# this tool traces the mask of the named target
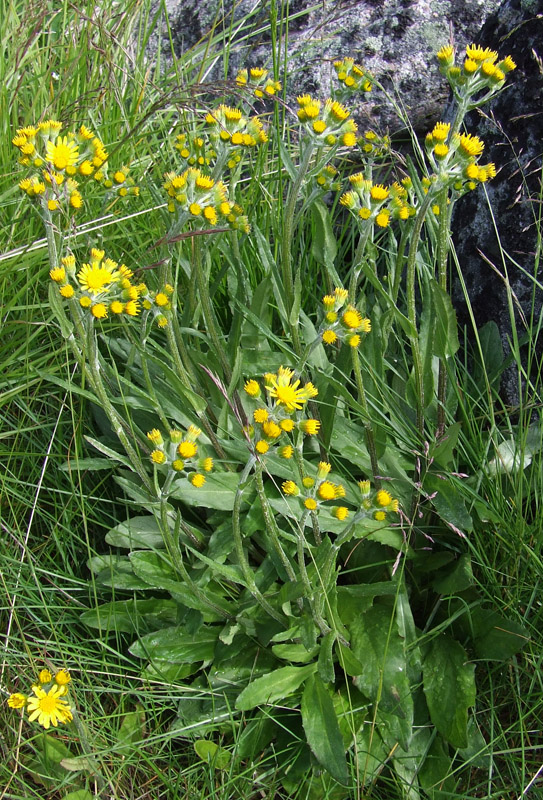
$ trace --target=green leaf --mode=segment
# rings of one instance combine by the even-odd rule
[[[461,422],[456,422],[448,427],[442,437],[430,447],[429,458],[434,460],[440,467],[447,468],[451,462],[453,458],[459,435],[461,428]]]
[[[203,612],[208,613],[213,610],[211,606],[216,606],[226,612],[229,606],[221,595],[214,593],[208,588],[200,588],[201,593],[209,602],[198,596],[185,583],[180,581],[173,568],[160,554],[148,551],[136,551],[129,554],[129,558],[135,574],[147,584],[147,588],[162,589],[169,591],[187,607]]]
[[[479,659],[505,660],[511,657],[524,647],[529,640],[529,633],[521,624],[514,620],[505,618],[491,610],[478,607],[473,609],[471,613],[471,621],[473,632],[474,651]]]
[[[284,661],[291,661],[297,663],[307,663],[313,660],[317,654],[318,648],[316,647],[309,651],[305,647],[303,644],[293,643],[287,644],[274,644],[271,649],[274,655],[278,658]]]
[[[87,442],[104,455],[113,461],[118,462],[129,469],[134,470],[131,462],[125,455],[121,454],[105,445],[92,437],[85,435],[84,438]]]
[[[197,755],[205,762],[210,764],[215,768],[225,770],[229,765],[232,757],[230,752],[210,740],[200,739],[194,742],[194,749]]]
[[[206,483],[200,488],[195,487],[186,479],[177,481],[171,497],[181,500],[189,506],[200,507],[229,511],[233,509],[235,496],[239,485],[239,475],[231,472],[217,472],[206,475]],[[248,502],[246,497],[243,502]]]
[[[145,733],[145,713],[143,707],[139,703],[134,711],[126,713],[123,718],[117,734],[117,740],[119,744],[131,745],[144,739]]]
[[[334,683],[335,679],[335,674],[333,656],[333,649],[336,638],[336,633],[331,631],[322,638],[318,658],[318,674],[324,683]]]
[[[294,294],[292,307],[289,316],[289,322],[291,326],[297,326],[298,324],[300,314],[302,289],[300,272],[299,268],[296,272],[294,282]]]
[[[382,770],[389,757],[389,751],[385,746],[378,731],[373,724],[363,724],[356,733],[356,741],[355,754],[361,783],[365,786],[374,781]]]
[[[446,567],[440,571],[432,583],[432,585],[436,592],[445,595],[457,594],[466,589],[474,583],[474,579],[471,564],[471,557],[467,554],[462,554],[455,563]]]
[[[420,766],[418,774],[421,786],[431,800],[447,800],[453,795],[456,783],[453,773],[453,760],[447,751],[447,747],[438,734],[432,741]]]
[[[60,326],[62,336],[67,340],[72,335],[74,326],[73,323],[66,313],[65,301],[62,300],[58,288],[58,284],[49,283],[48,292],[48,297],[49,303]]]
[[[316,201],[311,206],[311,213],[313,221],[313,235],[311,247],[311,253],[313,258],[319,263],[324,265],[329,268],[334,266],[335,259],[337,254],[337,243],[334,235],[332,223],[329,210],[324,203]]]
[[[466,508],[464,500],[461,494],[456,488],[449,478],[442,479],[431,473],[427,473],[424,479],[424,489],[430,495],[436,495],[431,498],[431,502],[441,519],[459,529],[463,532],[473,530],[473,522],[471,517]]]
[[[252,682],[241,692],[236,701],[236,708],[243,711],[251,709],[259,705],[270,704],[283,700],[298,689],[306,679],[316,671],[318,665],[314,663],[303,667],[293,667],[289,666],[280,668],[261,677]]]
[[[342,737],[331,696],[319,675],[315,674],[307,679],[302,697],[301,705],[302,721],[308,744],[320,764],[339,782],[345,785],[349,782],[349,776]]]
[[[80,789],[69,793],[63,796],[62,800],[94,800],[95,796],[89,791],[85,789]]]
[[[459,348],[458,331],[458,325],[455,311],[449,294],[443,289],[439,285],[433,278],[430,282],[435,313],[435,326],[433,340],[433,354],[437,356],[441,359],[445,359],[453,356]]]
[[[118,524],[107,533],[105,538],[107,543],[115,547],[126,548],[132,550],[141,548],[146,549],[159,549],[164,548],[164,541],[157,522],[153,516],[135,516],[126,521]]]
[[[431,719],[436,728],[451,745],[458,748],[465,748],[468,743],[467,729],[468,709],[474,705],[476,697],[476,691],[474,674],[475,668],[473,664],[467,663],[467,653],[460,644],[444,633],[433,640],[423,660],[423,687]]]
[[[120,631],[131,633],[144,633],[171,625],[176,622],[179,605],[172,600],[160,598],[144,599],[138,599],[134,599],[110,602],[89,610],[82,613],[80,618],[82,622],[90,627],[98,628],[102,633]]]
[[[203,625],[197,633],[189,633],[185,626],[175,626],[142,636],[130,646],[129,650],[134,656],[151,660],[161,660],[179,664],[212,660],[220,629]]]
[[[391,609],[380,605],[374,605],[359,618],[352,621],[349,626],[353,653],[363,666],[362,672],[353,679],[358,689],[375,703],[379,703],[379,709],[404,719],[411,725],[413,720],[413,700],[407,676],[407,664],[404,640],[400,637]]]

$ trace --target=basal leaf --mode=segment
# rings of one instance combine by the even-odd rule
[[[129,649],[134,656],[150,660],[161,660],[179,664],[212,660],[220,629],[208,626],[202,626],[197,633],[188,633],[186,626],[175,626],[142,636],[132,644]]]
[[[432,641],[423,659],[423,687],[431,719],[436,728],[453,747],[464,748],[468,745],[467,727],[468,717],[468,709],[474,705],[476,697],[476,691],[474,674],[475,666],[468,663],[466,651],[459,643],[443,633]]]
[[[259,705],[272,704],[284,699],[296,691],[309,676],[315,673],[318,664],[314,663],[303,667],[295,667],[289,666],[280,668],[261,677],[252,682],[241,692],[236,701],[236,708],[243,711],[251,709]]]
[[[338,781],[343,784],[347,784],[349,776],[342,738],[332,699],[325,685],[318,674],[313,674],[306,681],[301,703],[302,721],[308,744],[320,764]]]
[[[384,711],[403,718],[411,725],[413,720],[413,700],[407,676],[407,664],[404,640],[400,636],[390,608],[375,604],[360,617],[351,621],[350,626],[352,652],[364,668],[353,680],[358,689],[375,703]]]

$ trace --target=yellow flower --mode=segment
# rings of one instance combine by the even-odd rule
[[[262,425],[262,429],[266,437],[271,439],[275,439],[279,437],[281,433],[281,429],[278,424],[270,420],[266,420]]]
[[[244,384],[244,389],[247,394],[252,397],[258,397],[260,394],[260,386],[256,380],[249,380]]]
[[[55,675],[55,682],[60,686],[64,686],[71,682],[71,678],[70,673],[65,669],[60,669]]]
[[[163,307],[169,304],[169,300],[168,296],[164,293],[160,292],[156,294],[155,298],[155,302],[159,307]]]
[[[194,456],[197,452],[198,447],[194,442],[190,441],[182,441],[178,446],[177,451],[179,455],[183,458],[189,458]]]
[[[152,462],[159,465],[165,463],[166,459],[165,453],[161,450],[156,449],[151,452],[150,457]]]
[[[323,500],[329,500],[334,499],[336,495],[335,491],[335,487],[333,483],[329,481],[323,481],[320,485],[317,491],[319,497]]]
[[[473,44],[466,46],[466,55],[468,58],[478,62],[488,60],[492,61],[492,62],[496,60],[498,56],[497,52],[494,51],[489,48],[484,48],[478,45]]]
[[[255,451],[262,455],[269,451],[269,445],[266,441],[261,439],[261,440],[257,441],[255,445]]]
[[[200,462],[200,467],[206,472],[210,472],[213,468],[213,460],[211,457],[207,457]]]
[[[48,162],[52,164],[56,170],[64,170],[68,167],[76,166],[79,156],[79,150],[76,141],[65,136],[59,136],[55,142],[49,141],[46,144],[46,155]]]
[[[64,687],[55,684],[47,693],[39,686],[33,686],[34,695],[29,696],[27,707],[30,722],[37,720],[40,725],[47,729],[52,725],[56,728],[59,722],[64,723],[72,720],[71,708],[68,704],[62,697],[64,693]]]
[[[39,680],[40,684],[44,684],[48,683],[52,680],[52,676],[51,672],[47,669],[44,669],[40,671],[39,676]]]
[[[118,280],[120,273],[114,268],[117,266],[114,262],[101,264],[97,261],[93,261],[92,264],[85,264],[77,274],[77,278],[83,289],[94,295],[100,293],[111,284]]]
[[[371,198],[376,201],[382,201],[388,198],[389,194],[389,190],[382,185],[378,184],[371,187],[370,194]]]
[[[66,277],[66,273],[64,267],[57,267],[50,270],[50,277],[53,281],[58,282],[63,282]]]
[[[337,341],[337,337],[336,333],[332,330],[328,329],[323,332],[322,337],[323,341],[327,344],[333,344]]]
[[[306,498],[304,501],[304,506],[309,510],[315,510],[317,507],[317,501],[313,498]]]
[[[279,424],[282,430],[286,432],[291,432],[293,429],[295,424],[293,420],[291,419],[283,419]]]
[[[155,445],[163,445],[163,438],[160,430],[155,428],[150,431],[146,434],[148,439]]]
[[[124,304],[120,301],[116,300],[111,303],[110,302],[109,310],[114,314],[122,314],[124,310]]]
[[[386,518],[386,512],[384,511],[375,511],[374,516],[375,520],[380,521],[384,521]]]
[[[94,317],[98,319],[102,319],[107,317],[107,309],[104,303],[98,303],[91,306],[91,313]]]
[[[343,506],[335,507],[332,512],[333,516],[337,518],[338,520],[342,521],[346,519],[349,513],[349,509]]]
[[[177,459],[172,462],[172,468],[176,471],[182,471],[184,468],[184,461],[180,459]]]
[[[318,420],[312,419],[308,419],[300,422],[300,427],[303,432],[309,435],[316,435],[319,431],[321,424]]]
[[[292,458],[293,454],[293,447],[290,445],[287,445],[280,447],[278,451],[278,454],[281,458],[288,459]]]
[[[74,290],[72,286],[70,285],[65,285],[60,288],[60,295],[67,299],[72,298],[74,295]]]
[[[286,410],[290,412],[301,409],[311,395],[307,389],[307,385],[303,388],[298,388],[300,384],[300,379],[291,384],[294,374],[292,370],[280,366],[277,376],[270,376],[270,385],[266,386],[271,398],[275,399],[275,404],[284,406]]]
[[[356,329],[362,326],[362,317],[360,313],[357,309],[350,305],[346,312],[342,316],[342,321],[345,326],[351,329]]]
[[[189,480],[194,487],[199,488],[203,486],[206,481],[205,476],[201,474],[197,473],[193,473],[189,476]]]
[[[268,411],[264,408],[259,408],[254,411],[253,416],[255,422],[260,423],[265,422],[268,418]]]
[[[15,709],[22,708],[26,705],[27,701],[27,697],[20,693],[15,693],[10,695],[7,701],[8,706]]]
[[[291,496],[295,496],[299,494],[299,489],[297,485],[292,480],[288,480],[282,483],[282,488],[283,492],[287,495]]]

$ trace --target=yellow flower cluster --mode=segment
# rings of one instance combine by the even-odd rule
[[[331,470],[331,465],[327,462],[319,462],[316,478],[308,476],[303,477],[301,481],[301,488],[295,481],[289,480],[283,482],[282,487],[284,494],[288,496],[299,497],[300,503],[305,510],[317,512],[323,502],[339,499],[345,497],[346,491],[342,484],[336,484],[329,480],[328,476]],[[332,513],[340,520],[345,519],[349,514],[347,507],[341,506],[332,508]]]
[[[316,176],[315,181],[318,187],[324,191],[340,191],[340,184],[337,180],[338,170],[333,165],[329,164],[324,166]]]
[[[359,143],[363,152],[368,156],[377,157],[388,156],[391,148],[391,141],[389,135],[382,135],[382,136],[371,130],[367,130],[364,134]]]
[[[205,140],[200,136],[189,136],[185,133],[177,135],[175,147],[186,162],[188,166],[194,166],[201,167],[208,166],[216,159],[216,153],[211,147],[207,146]]]
[[[36,721],[47,730],[50,726],[57,727],[59,723],[67,723],[73,720],[71,707],[65,698],[68,692],[68,685],[71,679],[69,672],[64,669],[57,671],[54,677],[47,668],[40,671],[38,682],[32,686],[32,694],[28,696],[21,693],[14,693],[10,695],[7,701],[8,706],[15,709],[26,709],[30,722]]]
[[[438,122],[425,138],[425,146],[428,158],[435,172],[435,178],[439,184],[447,183],[453,185],[456,190],[460,192],[475,188],[478,183],[485,182],[497,175],[495,165],[491,162],[484,165],[478,165],[477,160],[484,150],[484,144],[476,135],[453,133],[451,136],[449,123]]]
[[[373,79],[371,75],[363,66],[356,64],[353,58],[348,57],[334,62],[334,68],[338,79],[342,85],[349,93],[360,92],[366,93],[371,91]]]
[[[322,340],[326,344],[332,345],[339,341],[345,341],[350,347],[358,347],[361,342],[361,334],[368,334],[371,330],[371,321],[367,318],[363,318],[359,311],[353,306],[349,305],[343,310],[348,294],[347,290],[340,288],[336,288],[333,295],[327,295],[323,297],[324,319],[321,329]]]
[[[50,271],[50,279],[58,285],[61,296],[66,299],[76,299],[81,309],[88,310],[94,319],[104,319],[110,315],[136,317],[141,311],[140,297],[147,290],[145,284],[136,284],[132,282],[133,272],[125,265],[106,258],[103,250],[92,248],[89,263],[84,263],[77,272],[75,256],[71,255],[61,258],[61,264]]]
[[[350,113],[342,104],[329,98],[322,104],[320,100],[312,98],[309,94],[298,96],[297,100],[299,107],[297,114],[299,120],[303,125],[305,129],[318,143],[332,146],[339,144],[349,147],[354,147],[357,142],[357,126]]]
[[[159,429],[153,429],[147,433],[147,437],[153,446],[150,456],[151,462],[158,467],[163,466],[182,477],[186,477],[193,486],[200,488],[204,485],[206,479],[203,473],[210,472],[213,468],[213,458],[199,456],[199,447],[197,440],[202,432],[197,426],[190,425],[185,433],[179,430],[170,430],[166,441]]]
[[[375,184],[365,177],[364,173],[357,173],[348,177],[352,188],[340,197],[340,204],[346,207],[360,220],[365,224],[374,224],[385,229],[393,219],[406,220],[415,213],[415,209],[408,201],[408,195],[406,189],[400,184],[395,182],[389,187],[379,184]]]
[[[83,196],[80,189],[81,181],[97,181],[120,197],[139,194],[139,189],[128,176],[129,170],[126,166],[116,170],[110,178],[107,173],[108,154],[102,141],[86,126],[82,125],[77,132],[71,132],[61,135],[63,124],[55,120],[47,120],[34,125],[18,129],[12,143],[20,150],[19,163],[34,170],[38,170],[20,181],[19,186],[30,198],[41,198],[50,212],[58,211],[63,207],[75,212],[83,207]]]
[[[248,432],[255,441],[254,448],[256,453],[263,455],[269,451],[271,445],[278,445],[278,456],[289,460],[293,455],[293,448],[289,438],[287,444],[282,443],[285,438],[282,434],[289,434],[295,431],[308,435],[316,435],[320,429],[320,422],[312,418],[293,419],[293,415],[302,410],[309,399],[317,396],[318,392],[312,383],[307,382],[302,387],[299,379],[294,380],[294,370],[281,366],[276,373],[265,373],[264,380],[265,397],[261,401],[262,391],[259,382],[253,378],[244,384],[244,391],[252,398],[262,402],[253,412],[252,418],[257,427],[252,424]]]
[[[165,176],[166,180],[163,186],[169,197],[168,210],[172,213],[185,213],[191,221],[205,227],[214,226],[220,224],[248,233],[250,229],[249,223],[240,206],[228,200],[227,186],[221,181],[216,181],[196,168],[191,167],[180,175],[168,172]]]
[[[221,104],[217,109],[206,115],[205,120],[209,130],[209,136],[215,147],[228,146],[247,148],[253,148],[268,141],[268,137],[259,118],[245,116],[240,109]]]
[[[461,92],[463,96],[472,97],[480,92],[485,92],[484,97],[478,100],[478,104],[487,99],[504,85],[507,73],[515,69],[517,65],[509,55],[498,61],[498,52],[478,45],[472,44],[466,47],[464,60],[462,65],[455,65],[455,53],[453,47],[449,45],[445,46],[438,51],[437,56],[440,70],[447,78],[455,92]]]
[[[397,513],[399,510],[399,501],[393,497],[387,490],[381,489],[375,492],[372,492],[370,481],[366,480],[358,482],[361,495],[361,505],[360,512],[362,516],[371,515],[376,521],[385,521],[387,513],[392,512]]]
[[[257,98],[268,96],[272,97],[282,90],[282,86],[280,82],[274,80],[267,69],[260,67],[255,67],[248,70],[243,68],[237,73],[236,82],[241,87],[249,86]]]

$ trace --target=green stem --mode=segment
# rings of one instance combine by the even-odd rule
[[[279,537],[279,530],[274,516],[270,508],[264,488],[262,465],[261,461],[256,460],[255,465],[255,474],[257,490],[263,513],[266,530],[271,542],[277,553],[288,577],[290,581],[296,581],[296,575],[288,557],[285,552],[281,544]]]
[[[308,141],[305,146],[305,150],[296,175],[288,194],[283,218],[282,243],[281,249],[283,286],[285,294],[286,310],[295,352],[299,355],[301,351],[301,345],[297,325],[290,320],[294,299],[294,284],[292,266],[292,240],[294,225],[295,208],[303,181],[309,168],[314,146],[313,141]]]
[[[230,384],[231,378],[231,372],[230,365],[223,344],[216,321],[209,294],[209,289],[208,282],[203,270],[201,246],[197,236],[193,244],[193,253],[192,274],[195,279],[207,331],[211,339],[216,355],[220,362],[226,382]]]
[[[259,604],[271,617],[284,624],[284,619],[270,604],[262,594],[256,584],[254,576],[245,554],[240,522],[240,512],[243,492],[247,485],[250,474],[256,462],[256,458],[253,454],[249,459],[244,469],[239,478],[238,488],[234,500],[234,504],[232,514],[232,527],[234,546],[238,562],[249,591],[254,598]]]
[[[432,201],[432,194],[428,192],[417,214],[411,236],[410,248],[407,263],[406,287],[408,318],[412,327],[412,331],[409,336],[412,351],[415,383],[416,407],[416,425],[421,441],[424,437],[424,423],[423,412],[425,405],[422,362],[419,343],[417,323],[415,293],[416,259],[423,223]]]
[[[378,461],[374,433],[362,377],[359,352],[357,347],[351,347],[351,358],[358,394],[358,402],[362,406],[364,413],[363,422],[367,449],[369,454],[373,479],[376,489],[380,488],[380,483]]]
[[[230,619],[231,615],[224,611],[221,607],[210,601],[197,584],[190,576],[185,566],[179,543],[177,538],[173,536],[169,526],[167,502],[165,496],[159,493],[160,507],[160,517],[158,521],[163,539],[175,570],[186,584],[194,596],[196,598],[220,616],[224,618]],[[180,512],[177,510],[178,518],[178,523],[176,526],[177,530],[180,525]]]
[[[445,292],[447,291],[449,240],[450,222],[453,202],[448,205],[448,188],[444,188],[440,193],[438,201],[440,209],[438,235],[438,282],[441,289]],[[445,409],[447,382],[446,358],[439,360],[439,367],[437,401],[437,422],[436,437],[442,437],[445,427]]]
[[[369,223],[364,226],[360,235],[354,257],[351,272],[348,301],[354,305],[356,301],[356,296],[360,275],[362,271],[362,262],[369,238],[373,230],[373,225]]]
[[[129,439],[124,427],[122,419],[112,404],[103,383],[97,345],[92,324],[89,328],[86,344],[87,358],[86,364],[89,370],[93,389],[97,395],[98,399],[127,455],[132,464],[134,470],[148,491],[154,493],[153,484],[146,472],[139,456]]]

